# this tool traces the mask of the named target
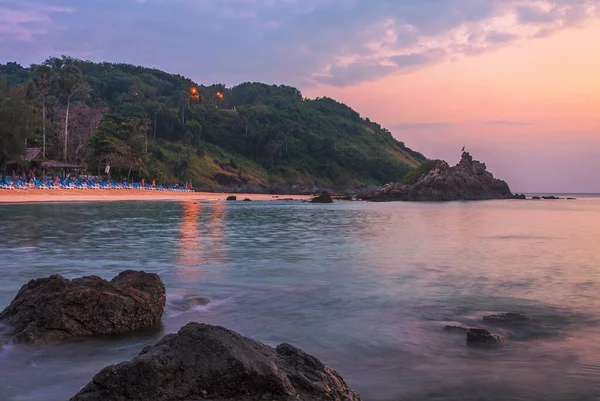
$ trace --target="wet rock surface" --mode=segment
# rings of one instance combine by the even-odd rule
[[[225,199],[228,201],[235,201],[237,200],[237,196],[229,196]]]
[[[242,401],[252,400],[311,401],[323,400],[334,401],[359,401],[360,397],[349,388],[338,374],[315,358],[288,344],[279,345],[276,349],[247,338],[222,327],[190,322],[176,334],[169,334],[152,347],[146,347],[134,360],[103,368],[71,401],[98,401],[102,400],[123,401],[181,401],[185,400]]]
[[[165,286],[159,277],[155,274],[129,270],[121,273],[110,282],[94,275],[70,280],[58,275],[32,280],[21,288],[13,301],[0,315],[0,321],[9,327],[8,336],[17,342],[32,343],[42,343],[59,341],[70,337],[126,333],[144,328],[155,327],[160,324],[166,301]]]

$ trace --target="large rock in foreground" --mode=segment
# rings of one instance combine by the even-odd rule
[[[359,401],[360,397],[351,391],[338,374],[315,358],[288,344],[282,344],[275,349],[247,338],[222,327],[196,323],[189,323],[176,334],[167,335],[154,346],[145,348],[134,360],[103,368],[71,401],[181,401],[186,400],[239,401],[260,400],[297,401],[315,401],[319,400],[338,401]]]
[[[456,166],[451,167],[444,161],[440,161],[427,173],[418,178],[414,184],[408,185],[397,183],[390,183],[378,189],[374,194],[363,196],[363,199],[373,201],[439,201],[472,200],[508,199],[513,196],[507,183],[494,177],[490,172],[486,171],[486,165],[478,161],[474,161],[468,152],[463,152],[461,160]]]
[[[0,321],[11,327],[9,334],[16,342],[41,343],[63,340],[68,337],[124,333],[143,328],[159,326],[166,300],[165,287],[158,275],[137,271],[124,271],[109,282],[96,276],[90,276],[69,280],[59,275],[53,275],[47,278],[32,280],[21,288],[14,300],[0,315]]]

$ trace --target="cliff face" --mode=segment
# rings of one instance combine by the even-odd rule
[[[374,194],[363,197],[364,199],[374,201],[441,201],[506,199],[511,198],[512,194],[507,183],[494,177],[487,169],[484,163],[474,160],[468,152],[463,152],[460,162],[452,168],[444,161],[440,161],[429,173],[422,175],[412,186],[398,183],[389,183],[380,188]]]

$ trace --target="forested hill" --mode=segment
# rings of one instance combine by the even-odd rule
[[[15,135],[30,146],[42,146],[42,105],[46,104],[47,158],[87,164],[91,173],[103,171],[106,164],[111,165],[113,174],[165,181],[191,181],[197,186],[219,188],[246,184],[271,186],[279,184],[296,184],[347,188],[400,180],[412,169],[419,166],[426,158],[393,138],[390,132],[344,105],[329,98],[306,99],[294,87],[247,83],[230,88],[220,85],[201,86],[187,78],[153,69],[129,65],[85,61],[64,57],[47,59],[41,66],[23,67],[15,63],[0,65],[0,104],[19,101],[18,105],[0,111],[0,146],[5,148],[0,158],[0,166],[23,149]],[[65,130],[67,105],[69,110],[68,126]],[[65,151],[65,132],[68,139]]]

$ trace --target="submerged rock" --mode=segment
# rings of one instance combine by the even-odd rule
[[[315,197],[310,200],[311,203],[325,203],[323,204],[329,203],[333,203],[333,200],[329,192],[324,192],[320,195]]]
[[[242,200],[245,202],[249,202],[252,200],[250,198],[246,198]]]
[[[10,327],[8,335],[18,342],[35,343],[43,343],[61,340],[69,337],[125,333],[138,329],[159,326],[166,300],[165,287],[158,275],[130,270],[121,273],[109,282],[95,275],[69,280],[59,275],[53,275],[47,278],[32,280],[21,288],[13,301],[0,315],[0,321]]]
[[[470,328],[465,326],[459,325],[446,325],[444,328],[445,331],[449,332],[466,333]]]
[[[471,328],[467,332],[467,340],[466,338],[467,345],[475,346],[478,345],[493,345],[502,343],[503,341],[502,337],[496,334],[490,333],[488,330]]]
[[[228,201],[235,201],[237,200],[237,196],[229,196],[225,199]]]
[[[410,185],[398,183],[389,183],[380,188],[373,194],[360,196],[362,199],[372,201],[439,201],[509,199],[513,196],[507,183],[494,177],[486,168],[485,164],[474,160],[468,152],[463,152],[460,162],[452,168],[444,161],[440,161],[427,173],[418,178],[414,184]]]
[[[506,324],[525,323],[531,321],[524,315],[519,313],[511,312],[506,313],[501,313],[489,315],[483,317],[483,322],[490,324],[498,324],[496,325]]]
[[[222,327],[190,322],[176,334],[167,335],[155,345],[146,348],[133,360],[104,368],[70,401],[177,401],[192,400],[247,401],[251,400],[310,401],[324,400],[333,401],[361,401],[360,397],[349,388],[338,374],[315,358],[288,344],[282,344],[275,349]]]

